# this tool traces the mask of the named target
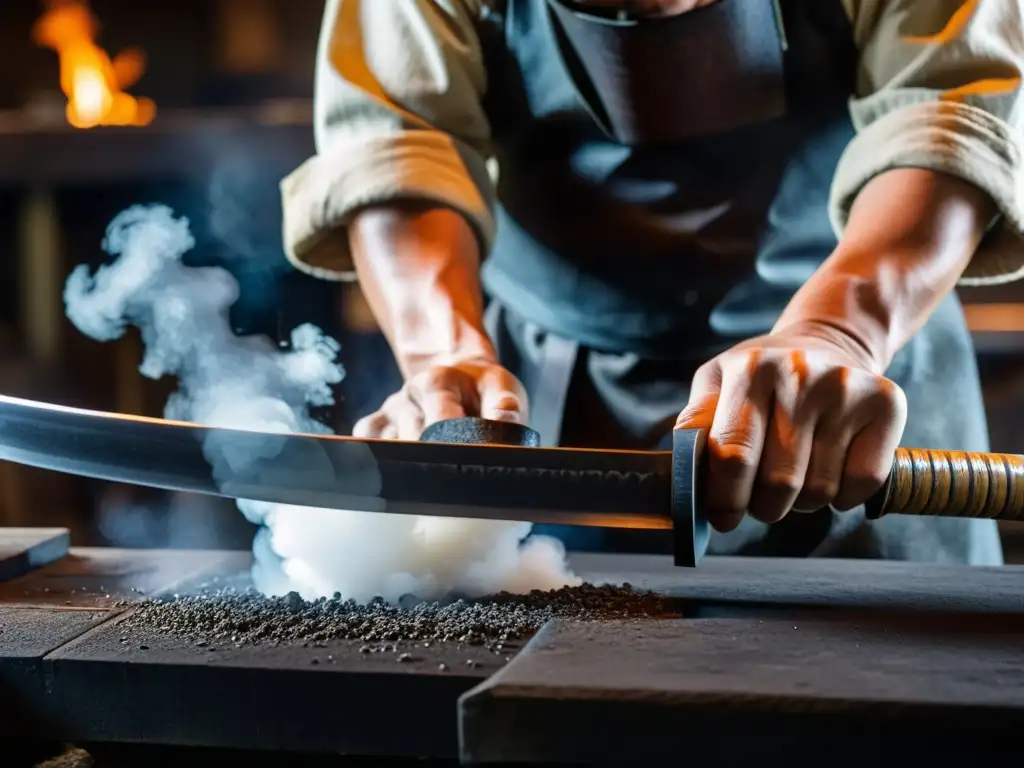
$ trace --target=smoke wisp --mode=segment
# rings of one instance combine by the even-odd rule
[[[102,248],[114,258],[91,275],[87,266],[79,265],[68,278],[64,296],[68,318],[83,334],[100,341],[117,340],[130,325],[140,329],[146,350],[139,371],[148,378],[177,377],[178,389],[165,406],[166,418],[205,425],[274,433],[326,434],[331,430],[311,417],[310,408],[333,404],[332,387],[343,379],[338,343],[310,324],[294,329],[290,345],[279,347],[263,336],[238,337],[230,328],[227,312],[240,295],[236,278],[220,267],[186,267],[181,259],[195,244],[187,221],[164,206],[135,206],[117,215],[108,228]],[[566,569],[564,548],[554,539],[529,536],[530,524],[366,513],[347,510],[330,510],[239,500],[238,509],[261,528],[254,542],[254,580],[258,589],[277,596],[294,590],[308,600],[338,593],[363,602],[378,596],[394,601],[407,594],[433,600],[453,593],[479,595],[502,590],[517,592],[574,585],[579,581]]]

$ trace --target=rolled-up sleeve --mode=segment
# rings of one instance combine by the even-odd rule
[[[829,215],[841,236],[856,196],[873,177],[899,166],[925,168],[948,173],[973,183],[991,196],[1000,213],[964,275],[961,284],[980,285],[1005,282],[1024,277],[1024,94],[1021,87],[1024,70],[1024,7],[1019,0],[846,0],[860,54],[857,93],[850,108],[858,134],[842,156],[832,187]]]
[[[474,228],[485,251],[494,236],[494,191],[488,171],[490,127],[481,102],[488,83],[476,27],[480,0],[327,0],[318,49],[315,97],[316,154],[281,182],[287,258],[302,271],[324,279],[345,280],[354,276],[347,228],[354,213],[366,206],[402,200],[430,202],[459,211]]]

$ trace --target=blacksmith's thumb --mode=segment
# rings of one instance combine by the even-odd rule
[[[706,394],[695,400],[691,400],[679,415],[675,425],[675,429],[711,429],[718,401],[718,392]]]
[[[524,394],[509,386],[501,386],[492,381],[489,386],[482,386],[480,393],[480,414],[482,418],[526,425],[528,419],[526,399]]]

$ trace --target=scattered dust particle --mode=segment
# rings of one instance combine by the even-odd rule
[[[422,601],[410,597],[393,604],[378,598],[362,604],[336,596],[307,601],[294,592],[283,596],[266,596],[253,589],[207,587],[191,594],[144,601],[121,622],[125,632],[157,630],[197,642],[230,642],[238,646],[296,644],[304,647],[325,648],[328,641],[359,641],[359,653],[398,652],[399,645],[429,647],[439,643],[504,655],[511,644],[530,636],[551,619],[590,621],[678,616],[668,600],[654,593],[620,586],[586,584],[547,592],[538,590],[522,595],[503,593],[472,600]]]
[[[36,764],[35,768],[92,768],[95,764],[94,759],[86,750],[71,746],[66,746],[62,754],[50,758]]]
[[[448,669],[448,665],[442,662],[438,666],[439,671],[447,671]]]

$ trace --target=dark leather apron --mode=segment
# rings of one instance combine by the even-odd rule
[[[572,0],[546,0],[554,38],[581,104],[609,139],[624,146],[671,145],[708,135],[725,134],[747,126],[779,119],[786,113],[786,89],[784,63],[785,35],[779,0],[720,0],[706,7],[668,18],[632,18],[620,11],[601,11]],[[536,383],[533,422],[542,426],[548,445],[559,442],[569,384],[577,363],[577,344],[552,334],[544,345],[543,375]]]
[[[703,136],[728,133],[741,127],[782,117],[786,110],[784,63],[785,37],[781,12],[776,0],[720,0],[708,6],[665,19],[622,18],[620,14],[597,13],[571,0],[549,0],[558,46],[580,96],[594,119],[612,139],[626,146],[676,143]]]
[[[484,285],[492,297],[556,334],[593,348],[626,351],[663,359],[678,356],[680,339],[705,354],[765,323],[836,245],[825,206],[832,172],[853,131],[846,102],[853,84],[855,52],[840,0],[781,0],[786,30],[774,22],[773,0],[727,0],[679,17],[608,31],[599,21],[570,14],[553,0],[507,0],[504,16],[496,15],[481,28],[488,68],[487,107],[500,166],[497,240],[483,270]],[[761,37],[743,41],[753,50],[783,52],[783,70],[773,69],[771,55],[751,56],[699,81],[658,65],[660,52],[667,61],[679,60],[669,34],[680,35],[694,61],[730,59],[728,46],[739,41],[727,22],[743,8],[770,22],[756,25]],[[624,55],[642,51],[639,76],[614,77],[630,68],[610,53],[604,70],[592,54],[589,70],[583,66],[584,43],[620,34],[619,44],[604,40],[604,48]],[[730,96],[754,87],[772,96],[746,104]],[[655,118],[665,103],[673,105],[660,124]],[[669,84],[680,86],[673,98]]]

